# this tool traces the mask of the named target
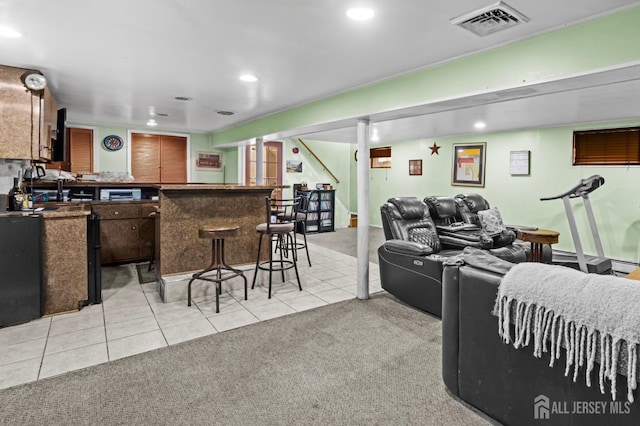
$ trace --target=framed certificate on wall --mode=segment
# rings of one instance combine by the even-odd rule
[[[530,151],[526,150],[520,151],[510,151],[510,159],[509,163],[510,167],[510,175],[530,175]]]

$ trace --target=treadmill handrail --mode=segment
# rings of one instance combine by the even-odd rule
[[[594,175],[585,179],[581,179],[577,185],[566,192],[556,196],[550,197],[540,198],[541,201],[559,199],[567,197],[571,198],[582,197],[583,198],[596,189],[603,185],[605,180],[602,176],[598,175]]]

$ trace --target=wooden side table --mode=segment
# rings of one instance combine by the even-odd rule
[[[550,230],[540,229],[535,230],[517,230],[517,238],[523,241],[530,242],[531,244],[531,252],[530,261],[535,262],[543,262],[543,244],[554,244],[558,243],[559,232]]]

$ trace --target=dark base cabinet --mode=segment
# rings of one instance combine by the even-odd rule
[[[110,264],[150,260],[154,237],[154,220],[149,218],[149,213],[156,211],[156,205],[143,203],[108,202],[103,204],[92,203],[92,211],[100,216],[100,232],[101,260],[102,264]]]
[[[42,232],[43,224],[41,215],[25,216],[10,216],[0,216],[0,327],[8,326],[30,321],[41,317],[43,313],[42,264]]]

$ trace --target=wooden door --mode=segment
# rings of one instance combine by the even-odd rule
[[[187,161],[186,138],[184,137],[162,135],[161,140],[160,156],[161,162],[161,183],[187,183],[187,178],[186,167]]]
[[[282,146],[281,142],[270,141],[263,144],[263,185],[282,185],[282,165],[283,161]],[[256,185],[256,160],[255,145],[251,145],[246,147],[245,168],[245,182],[249,185]],[[281,190],[278,189],[273,192],[272,197],[277,198],[282,198]]]
[[[144,183],[187,183],[187,141],[186,137],[163,135],[133,133],[131,137],[131,169],[135,182]]]
[[[92,165],[93,161],[93,129],[69,128],[69,135],[70,169],[71,173],[85,174],[89,174],[93,173],[93,169]]]
[[[161,136],[152,134],[143,134],[133,133],[131,136],[131,173],[135,181],[141,183],[161,183],[160,175],[161,171],[160,154],[160,142]]]

